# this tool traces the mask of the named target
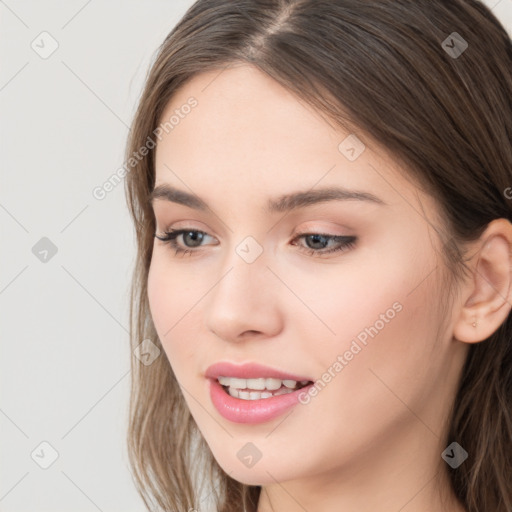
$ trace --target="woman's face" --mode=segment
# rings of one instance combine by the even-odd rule
[[[435,232],[436,204],[399,171],[393,160],[359,133],[366,147],[349,133],[333,127],[276,82],[249,65],[198,75],[173,97],[162,118],[162,123],[172,118],[156,147],[156,185],[194,195],[208,206],[180,204],[183,195],[165,198],[162,193],[153,200],[158,235],[164,238],[166,230],[187,230],[173,240],[180,250],[192,251],[184,255],[155,237],[147,290],[153,321],[190,411],[219,464],[230,476],[244,483],[263,485],[318,477],[324,486],[342,477],[345,483],[388,467],[390,480],[410,478],[441,462],[442,433],[467,347],[451,338],[455,315],[439,306],[446,291],[442,278],[441,245]],[[227,381],[234,395],[243,387],[275,387],[276,381],[260,380],[282,372],[317,384],[293,392],[263,397],[252,394],[253,400],[232,397],[206,374],[210,366],[223,361],[237,365],[254,363],[271,368],[246,375],[257,381]],[[332,192],[318,202],[320,191],[337,187],[362,194],[354,197]],[[225,367],[220,373],[228,378],[237,376],[236,371]],[[279,201],[280,197],[301,193],[294,201]],[[289,388],[278,380],[281,391]]]

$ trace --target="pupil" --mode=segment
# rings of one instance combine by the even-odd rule
[[[199,246],[201,241],[202,233],[196,232],[191,231],[183,235],[186,237],[190,237],[189,236],[192,238],[193,242],[191,245],[192,247],[197,246]],[[199,237],[199,240],[196,239]],[[185,244],[189,245],[188,243]]]
[[[320,235],[314,234],[316,235],[311,235],[310,234],[309,239],[313,239],[315,241],[312,243],[319,243],[318,241],[323,239],[324,243],[320,242],[321,247],[311,247],[314,248],[325,248],[325,245],[326,247],[328,241],[327,241],[325,236],[324,235]],[[308,245],[310,245],[309,242]]]

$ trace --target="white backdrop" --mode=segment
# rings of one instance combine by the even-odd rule
[[[122,2],[92,0],[54,1],[0,0],[0,227],[1,244],[0,285],[1,338],[0,377],[0,512],[145,512],[145,508],[131,481],[125,448],[130,360],[128,341],[128,293],[135,248],[122,183],[100,200],[93,196],[94,188],[102,185],[122,164],[126,136],[148,66],[159,45],[193,0],[126,0]],[[490,6],[512,34],[512,0],[487,0]]]

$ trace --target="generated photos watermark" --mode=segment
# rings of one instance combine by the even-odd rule
[[[299,402],[304,405],[309,404],[312,399],[332,381],[353,359],[359,353],[367,346],[369,337],[373,339],[380,331],[384,329],[389,322],[395,318],[398,313],[402,311],[403,307],[401,303],[397,301],[385,312],[379,315],[379,319],[374,322],[370,327],[366,327],[353,339],[349,348],[342,355],[338,355],[336,359],[313,385],[298,395]]]
[[[148,155],[149,151],[155,148],[157,143],[154,138],[148,136],[144,145],[132,154],[123,165],[114,172],[102,185],[94,187],[92,194],[94,198],[101,201],[120,183],[123,179],[144,157]],[[178,108],[174,110],[174,114],[166,121],[160,124],[151,134],[160,142],[164,133],[168,134],[180,124],[182,120],[186,118],[198,104],[196,97],[190,97],[186,102]]]

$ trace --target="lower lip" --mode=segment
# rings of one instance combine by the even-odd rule
[[[283,414],[285,411],[299,403],[299,394],[307,391],[311,384],[300,389],[292,392],[265,399],[247,400],[236,398],[228,394],[216,379],[210,379],[210,396],[213,404],[220,414],[228,420],[237,423],[246,423],[255,424],[269,421]]]

